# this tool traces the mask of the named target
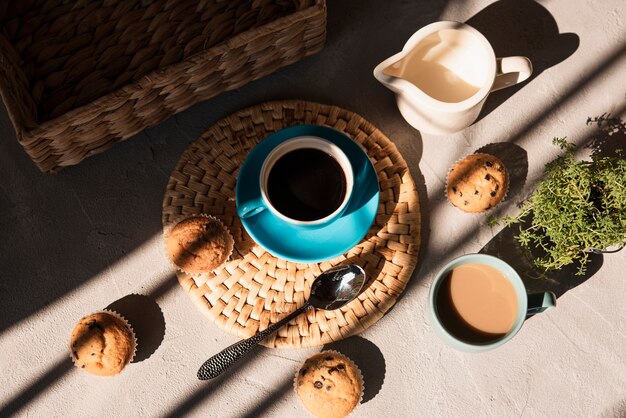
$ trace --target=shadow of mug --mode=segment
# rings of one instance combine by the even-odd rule
[[[465,22],[479,31],[489,40],[497,57],[516,56],[525,56],[531,60],[533,67],[533,73],[528,81],[490,94],[487,99],[476,122],[483,118],[544,71],[570,57],[577,49],[579,45],[579,37],[574,33],[560,33],[555,19],[545,7],[533,0],[500,0],[488,6],[469,19]]]
[[[504,228],[478,252],[500,258],[511,266],[520,275],[528,293],[551,291],[559,298],[568,291],[583,283],[594,275],[602,267],[604,257],[600,254],[590,254],[589,261],[585,274],[581,276],[576,274],[578,267],[577,263],[570,264],[558,270],[544,272],[537,269],[532,263],[531,255],[518,242],[515,237],[519,230],[519,225],[512,225]]]

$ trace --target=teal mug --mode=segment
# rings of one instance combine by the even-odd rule
[[[461,351],[474,352],[482,352],[491,350],[501,346],[513,338],[522,326],[526,318],[556,306],[556,296],[551,292],[545,292],[528,294],[520,276],[508,263],[496,257],[485,254],[470,254],[456,258],[445,265],[436,275],[431,286],[429,297],[429,314],[431,325],[438,336],[448,345]]]
[[[245,179],[249,181],[257,181],[261,195],[246,201],[237,201],[237,212],[240,218],[247,218],[252,217],[266,210],[270,212],[276,217],[293,225],[301,227],[318,228],[328,225],[340,217],[345,211],[353,193],[354,185],[354,175],[351,162],[345,153],[335,144],[325,139],[314,136],[299,136],[277,144],[265,158],[261,168],[259,178],[255,179]],[[317,150],[332,158],[337,164],[337,175],[342,176],[345,187],[335,206],[327,213],[320,217],[313,219],[298,219],[295,215],[291,216],[278,208],[271,196],[269,182],[272,171],[279,161],[288,154],[299,150]],[[307,159],[302,165],[293,168],[306,177],[311,177],[305,172],[315,173],[321,169]],[[336,182],[323,177],[318,180],[319,185],[324,189],[330,188]],[[296,190],[291,198],[296,201],[295,195],[304,195],[312,193],[306,190],[300,192]],[[317,199],[316,195],[305,196],[308,201]],[[282,173],[286,177],[290,177],[292,173]]]

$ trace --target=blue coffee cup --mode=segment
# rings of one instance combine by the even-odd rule
[[[237,202],[237,212],[240,218],[248,218],[253,217],[266,210],[282,220],[296,226],[309,228],[326,226],[340,217],[346,210],[354,189],[354,175],[351,162],[344,152],[335,144],[325,139],[314,136],[307,135],[295,137],[279,143],[268,153],[263,162],[258,178],[252,179],[238,179],[238,181],[254,181],[259,183],[260,195],[249,199]],[[339,165],[345,179],[345,192],[338,207],[326,216],[311,220],[303,220],[288,216],[277,209],[270,198],[268,191],[268,180],[273,167],[280,158],[291,152],[301,149],[313,149],[321,151],[333,158]]]

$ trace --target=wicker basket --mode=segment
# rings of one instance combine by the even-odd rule
[[[21,144],[42,171],[53,172],[77,163],[89,156],[104,151],[116,143],[160,122],[200,101],[238,87],[321,50],[326,36],[326,0],[21,0],[0,2],[0,91]]]

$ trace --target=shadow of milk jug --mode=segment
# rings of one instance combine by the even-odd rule
[[[450,134],[460,131],[470,125],[476,120],[489,93],[521,82],[529,78],[532,72],[532,64],[528,58],[519,56],[496,58],[493,48],[484,36],[474,28],[464,23],[448,21],[441,21],[427,25],[416,32],[407,42],[402,51],[385,60],[374,69],[375,78],[396,94],[398,108],[408,123],[423,133],[438,135]]]

